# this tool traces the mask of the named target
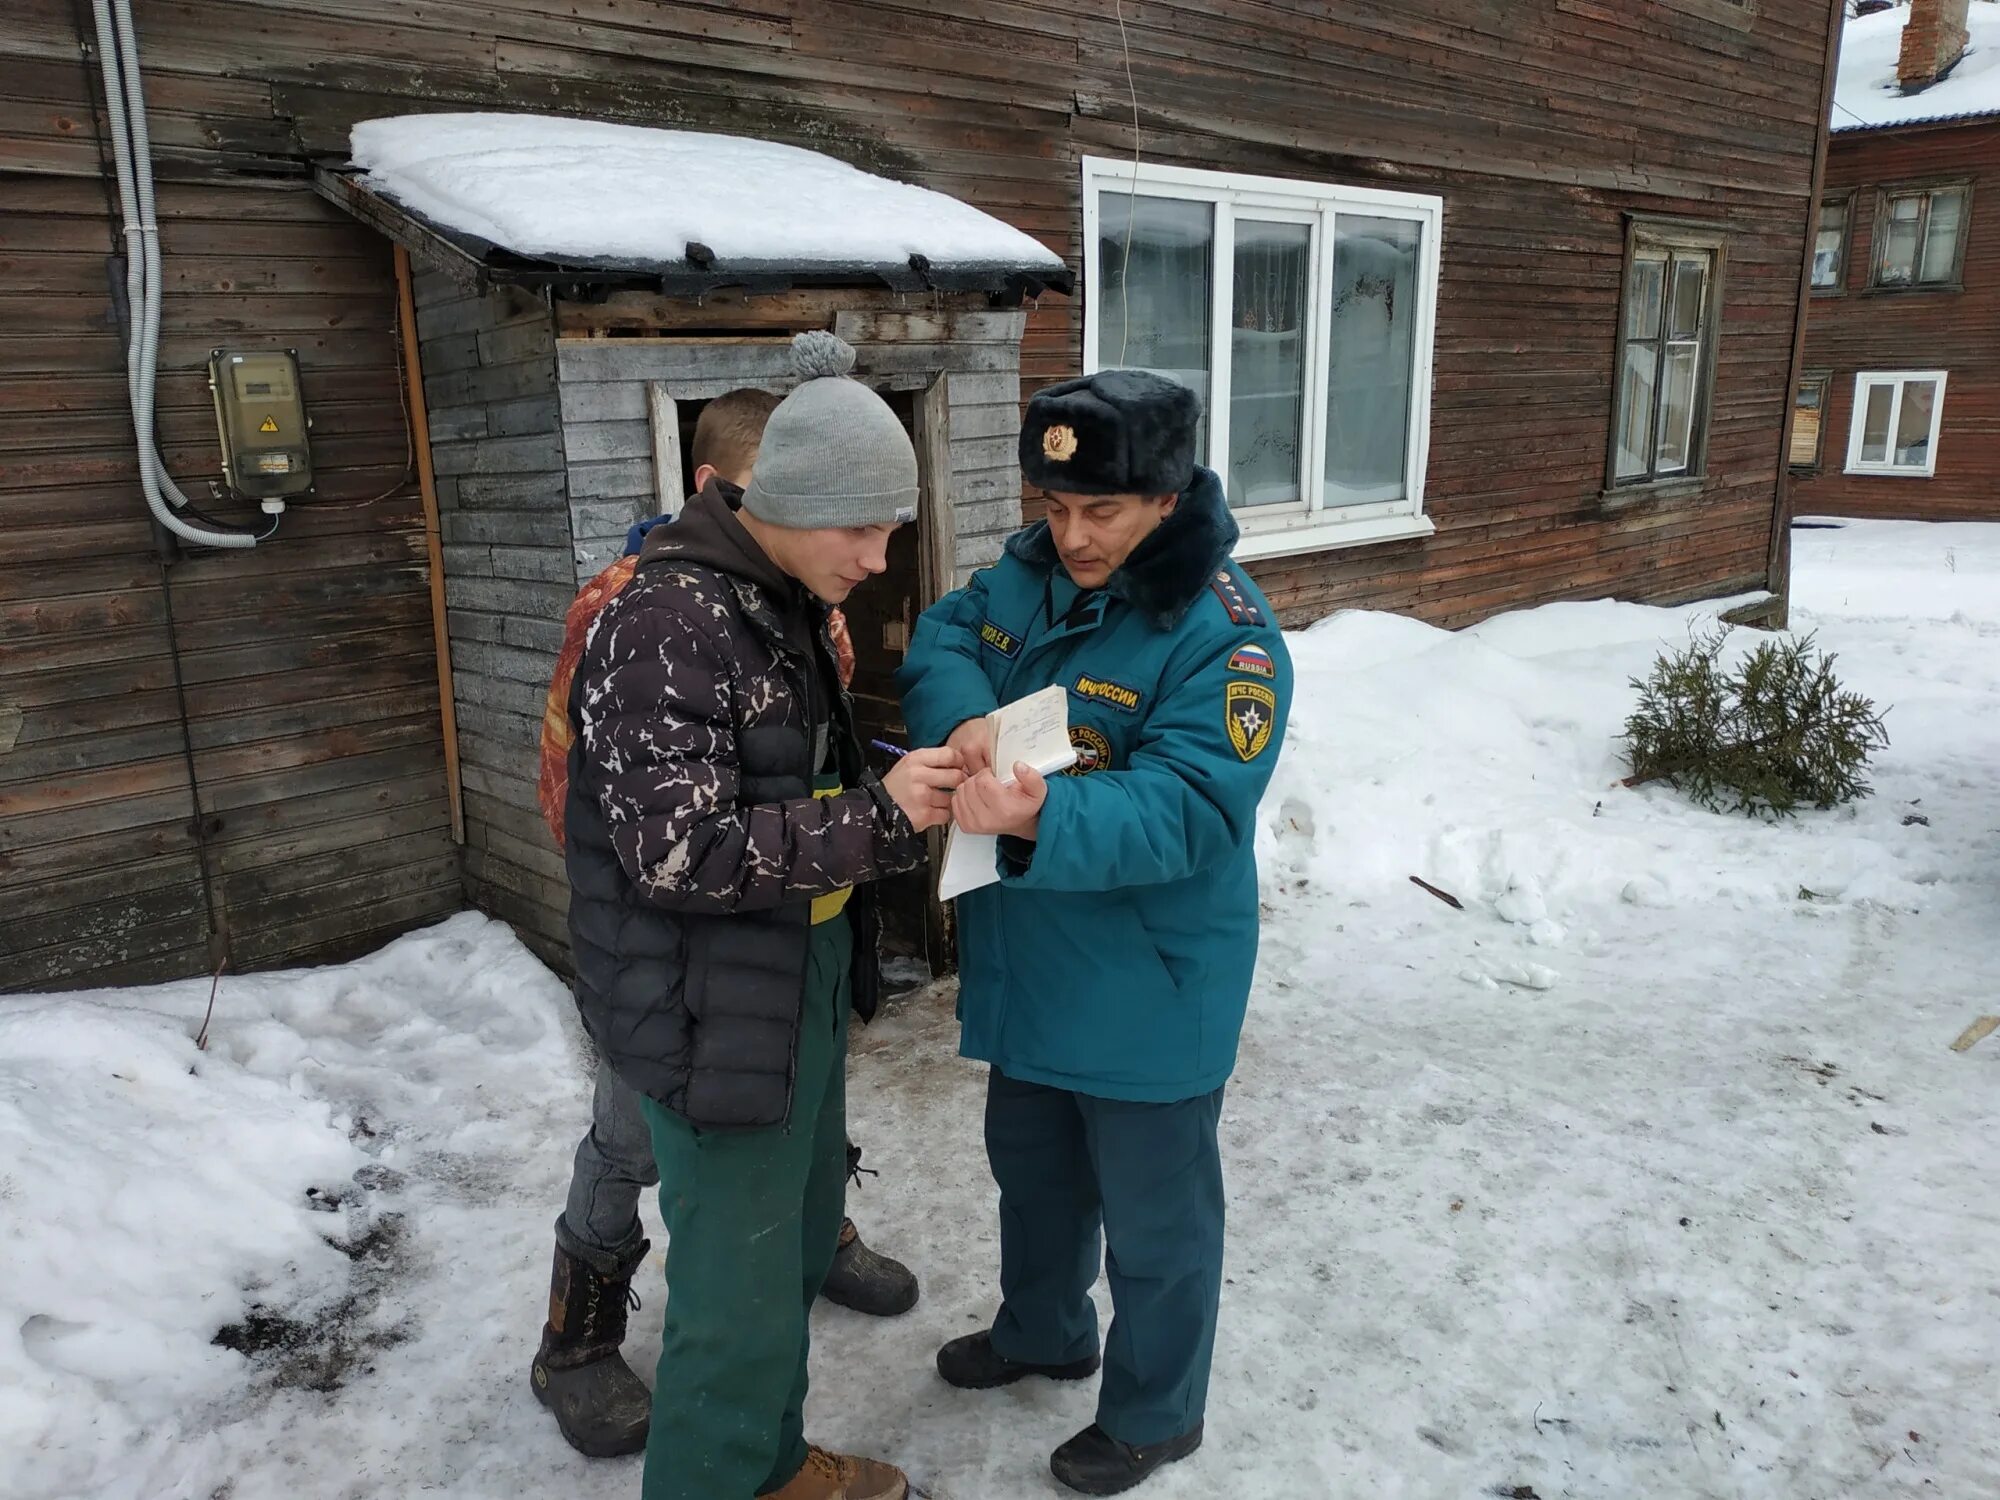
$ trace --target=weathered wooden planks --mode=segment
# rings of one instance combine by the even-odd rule
[[[415,287],[436,468],[466,842],[461,862],[467,897],[490,912],[504,894],[514,921],[531,911],[530,931],[561,933],[568,891],[548,834],[533,807],[543,703],[565,614],[578,580],[553,318],[548,302],[509,289],[471,296],[440,274],[423,274]],[[601,424],[636,431],[632,462],[650,464],[651,446],[643,422]]]
[[[526,108],[791,140],[958,196],[1001,215],[1080,266],[1077,157],[1086,153],[1441,193],[1447,207],[1428,499],[1435,537],[1256,566],[1288,620],[1351,604],[1402,609],[1451,625],[1515,604],[1598,593],[1663,600],[1745,587],[1774,513],[1825,53],[1828,0],[1469,6],[1458,0],[1356,0],[1340,7],[1126,0],[1119,13],[1043,0],[764,0],[733,6],[655,0],[444,0],[385,16],[376,0],[162,0],[139,15],[157,141],[168,283],[159,431],[172,470],[198,487],[215,465],[201,362],[218,342],[298,348],[315,417],[323,504],[297,507],[268,552],[177,565],[170,589],[209,846],[211,897],[244,894],[232,871],[255,841],[324,840],[300,859],[390,859],[395,879],[337,878],[245,902],[231,933],[239,964],[338,952],[448,908],[456,887],[420,844],[443,805],[441,747],[418,731],[429,617],[386,247],[375,234],[302,188],[309,160],[339,160],[355,119],[435,108]],[[470,888],[552,954],[564,940],[529,790],[538,667],[554,649],[568,592],[659,494],[645,381],[674,380],[677,399],[704,400],[768,370],[751,344],[701,375],[660,366],[659,335],[774,336],[839,325],[863,347],[863,372],[914,398],[944,374],[950,443],[926,459],[952,497],[951,573],[991,561],[1020,512],[1012,438],[1023,392],[1079,368],[1081,295],[1008,314],[969,298],[891,300],[812,292],[675,303],[637,293],[547,307],[524,293],[477,305],[432,282],[420,318],[464,752]],[[128,869],[148,901],[194,847],[166,611],[136,490],[103,257],[117,246],[72,0],[16,0],[0,39],[0,702],[22,705],[13,772],[0,755],[0,885],[65,881],[79,912],[100,870]],[[1628,212],[1722,220],[1731,232],[1707,482],[1608,507],[1600,498]],[[1929,499],[2000,490],[1978,456],[2000,454],[2000,395],[1968,375],[2000,329],[1966,297],[1845,299],[1858,322],[1826,415],[1829,449],[1843,437],[1855,363],[1908,359],[1899,328],[1954,361],[1938,481],[1868,481]],[[207,919],[162,897],[122,937],[79,919],[69,958],[40,949],[32,973],[149,977],[203,966]],[[2000,194],[1975,192],[1971,245],[2000,243]],[[1841,480],[1802,483],[1802,508],[1838,509]]]
[[[120,352],[110,324],[104,256],[113,241],[101,184],[83,179],[0,177],[1,258],[23,271],[0,294],[0,700],[20,707],[23,734],[0,760],[0,870],[14,939],[0,961],[0,989],[194,972],[213,962],[207,911],[219,911],[233,964],[247,967],[258,953],[302,959],[413,904],[399,871],[419,867],[425,917],[452,909],[431,881],[435,860],[408,840],[444,814],[435,730],[409,709],[436,692],[414,499],[404,476],[411,455],[399,397],[386,246],[299,189],[179,185],[163,166],[159,200],[168,262],[159,433],[170,467],[195,494],[215,467],[213,419],[201,364],[216,343],[298,347],[323,480],[321,501],[296,504],[277,538],[253,552],[188,556],[162,575],[136,482]],[[265,841],[282,834],[275,858],[298,860],[286,879],[304,911],[268,911],[249,898]],[[351,903],[309,896],[333,868],[381,874],[380,888],[354,887]],[[208,103],[256,98],[255,88],[218,81]]]
[[[1851,208],[1842,281],[1837,291],[1813,293],[1807,324],[1806,371],[1830,376],[1827,405],[1821,414],[1822,457],[1815,471],[1794,477],[1794,506],[1798,513],[1936,520],[2000,520],[2000,166],[2000,123],[1986,122],[1833,134],[1827,165],[1827,195],[1848,195]],[[1880,187],[1939,179],[1971,182],[1962,285],[1883,291],[1868,288]],[[1930,479],[1844,473],[1859,371],[1948,370],[1935,474]]]

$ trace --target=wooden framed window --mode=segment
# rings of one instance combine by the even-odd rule
[[[1970,184],[1960,183],[1922,187],[1885,189],[1878,195],[1870,285],[1880,289],[1956,288],[1961,281],[1966,226],[1969,220]]]
[[[1426,535],[1435,529],[1423,513],[1442,218],[1440,197],[1087,157],[1083,167],[1086,371],[1123,366],[1149,369],[1185,383],[1203,397],[1202,452],[1221,478],[1243,534],[1234,555],[1245,560]]]
[[[1819,210],[1813,252],[1812,287],[1815,292],[1837,292],[1843,288],[1846,265],[1846,249],[1851,218],[1851,194],[1823,199]]]
[[[1946,370],[1892,372],[1863,372],[1857,375],[1846,466],[1847,473],[1926,477],[1934,473],[1947,377]]]
[[[1803,375],[1796,386],[1788,465],[1796,472],[1816,472],[1822,467],[1824,446],[1824,423],[1831,378],[1827,372]]]
[[[1608,488],[1616,490],[1699,476],[1704,472],[1724,250],[1719,229],[1634,219],[1630,227],[1617,357],[1617,393],[1608,476]]]

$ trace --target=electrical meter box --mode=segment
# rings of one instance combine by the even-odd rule
[[[279,499],[309,492],[314,484],[306,416],[296,357],[292,351],[231,352],[219,349],[211,352],[209,378],[219,429],[227,485],[238,495],[259,500]]]

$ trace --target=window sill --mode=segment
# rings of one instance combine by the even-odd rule
[[[1603,509],[1616,511],[1651,502],[1666,502],[1697,497],[1707,488],[1706,476],[1678,476],[1673,478],[1649,483],[1618,486],[1601,490],[1599,498]]]
[[[1245,528],[1231,555],[1242,562],[1301,555],[1358,546],[1424,538],[1435,534],[1435,524],[1426,517],[1405,514],[1358,522],[1334,522],[1259,529]]]
[[[1850,466],[1843,471],[1846,476],[1855,477],[1909,479],[1929,479],[1934,477],[1934,468],[1923,468],[1858,467]]]
[[[1862,289],[1861,295],[1875,297],[1891,297],[1930,294],[1963,294],[1964,286],[1962,281],[1903,284],[1871,284]]]

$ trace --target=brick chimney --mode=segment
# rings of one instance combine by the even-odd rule
[[[1899,85],[1905,94],[1919,92],[1932,84],[1958,61],[1969,41],[1967,22],[1969,0],[1911,0],[1909,17],[1904,28],[1897,71]]]

